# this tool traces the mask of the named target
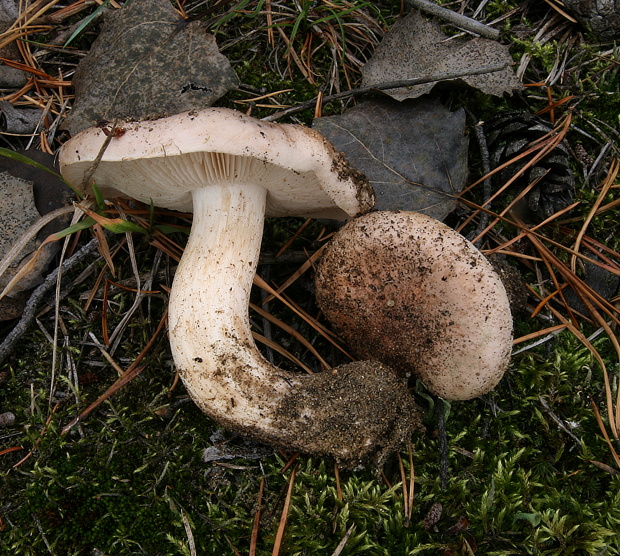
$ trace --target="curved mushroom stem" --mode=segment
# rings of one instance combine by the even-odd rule
[[[252,337],[248,316],[249,296],[260,252],[267,193],[263,187],[227,186],[196,189],[193,194],[194,220],[189,240],[176,274],[170,298],[169,311],[170,342],[175,363],[192,398],[205,413],[232,430],[290,449],[336,457],[346,462],[352,462],[371,456],[378,458],[405,440],[417,425],[416,410],[404,384],[379,363],[346,365],[332,371],[309,376],[291,373],[272,366],[258,351]]]
[[[261,356],[253,342],[248,317],[249,296],[260,251],[267,191],[262,186],[251,189],[232,186],[210,187],[194,191],[194,218],[190,237],[175,276],[169,307],[170,339],[173,356],[188,390],[200,406],[209,413],[217,411],[232,420],[239,416],[248,423],[259,421],[264,410],[256,396],[258,392],[268,403],[275,396],[281,396],[288,387]]]

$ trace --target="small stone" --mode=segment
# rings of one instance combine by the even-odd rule
[[[0,415],[0,428],[10,427],[11,426],[15,424],[16,419],[14,414],[10,412],[6,412],[1,414]]]

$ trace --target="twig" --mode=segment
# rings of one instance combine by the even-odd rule
[[[483,198],[486,202],[491,196],[492,192],[492,184],[490,174],[492,170],[490,164],[490,155],[486,139],[482,122],[478,122],[473,127],[480,151],[483,173],[485,177],[483,183]],[[481,234],[488,224],[489,218],[489,213],[482,211],[476,230],[473,237],[479,238],[477,247],[479,247],[482,242],[482,238]]]
[[[110,127],[110,131],[103,143],[100,149],[98,154],[93,162],[84,174],[82,182],[82,190],[86,190],[94,173],[99,165],[111,141],[114,136],[114,132],[117,127],[119,119],[115,118],[112,123]]]
[[[50,273],[41,285],[35,289],[26,305],[20,320],[4,340],[0,346],[0,364],[2,364],[11,352],[17,342],[32,323],[34,321],[38,307],[50,290],[55,287],[60,266]],[[93,239],[72,256],[64,262],[61,268],[63,273],[67,272],[79,264],[96,250],[98,243],[96,239]]]
[[[37,516],[33,516],[38,529],[45,544],[50,554],[54,554],[54,551],[51,546],[41,525],[39,518]]]
[[[340,542],[333,553],[332,556],[339,556],[342,552],[344,550],[345,546],[355,529],[355,524],[352,524],[349,528]]]
[[[461,71],[439,74],[432,76],[425,76],[373,85],[360,87],[331,95],[322,96],[322,106],[338,100],[379,90],[379,91],[400,88],[411,87],[422,84],[457,79],[465,77],[501,71],[508,66],[505,64],[483,67],[478,69]],[[308,101],[275,113],[263,118],[264,121],[274,121],[283,117],[316,107],[318,96]]]
[[[490,39],[497,40],[500,35],[500,31],[482,23],[476,20],[440,6],[428,0],[408,0],[408,3],[419,10],[444,20],[453,25],[467,31]]]
[[[576,443],[576,444],[580,449],[582,444],[580,439],[567,427],[564,423],[551,409],[547,401],[539,394],[539,400],[541,404],[545,410],[558,427],[571,437]]]

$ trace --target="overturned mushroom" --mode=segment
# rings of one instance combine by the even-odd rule
[[[169,329],[173,357],[188,391],[202,410],[228,428],[278,446],[318,454],[331,455],[350,463],[370,456],[378,458],[403,442],[416,425],[415,408],[403,382],[378,363],[352,364],[309,376],[286,372],[269,364],[255,347],[248,319],[249,295],[259,256],[264,217],[292,215],[343,219],[369,210],[373,202],[373,192],[366,182],[320,134],[302,126],[267,124],[231,110],[213,108],[152,121],[124,124],[123,132],[112,138],[98,161],[106,136],[98,127],[86,130],[64,144],[60,154],[61,172],[70,183],[79,186],[87,175],[107,196],[121,194],[167,208],[194,212],[193,227],[170,294]]]
[[[317,300],[320,307],[358,357],[380,360],[402,374],[419,376],[433,393],[450,400],[465,400],[479,396],[495,387],[507,368],[512,344],[512,320],[508,299],[501,280],[481,253],[461,235],[442,223],[425,215],[409,212],[374,212],[347,223],[331,241],[318,266],[316,280]]]

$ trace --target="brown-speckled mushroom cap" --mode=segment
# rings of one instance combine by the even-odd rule
[[[480,396],[495,387],[507,369],[512,343],[512,319],[508,299],[502,282],[485,257],[461,235],[441,222],[421,214],[409,212],[374,212],[349,222],[334,237],[319,263],[316,280],[317,300],[322,310],[358,358],[380,360],[402,374],[419,376],[432,392],[446,399],[465,400]]]

